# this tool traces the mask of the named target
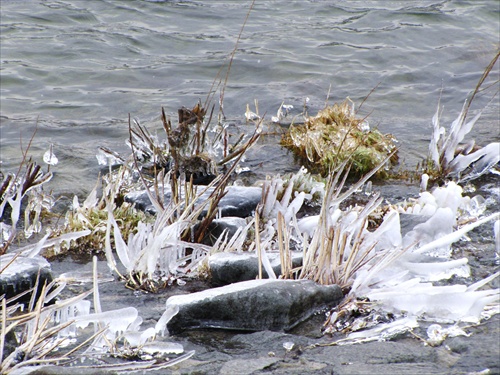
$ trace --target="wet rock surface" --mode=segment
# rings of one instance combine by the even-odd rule
[[[229,374],[264,374],[282,375],[289,374],[412,374],[468,374],[489,369],[488,374],[497,374],[500,370],[498,351],[500,347],[500,319],[497,315],[482,325],[471,329],[472,336],[447,339],[440,347],[425,346],[421,341],[407,336],[398,338],[393,341],[374,342],[357,345],[335,346],[327,346],[332,340],[326,337],[314,338],[292,333],[273,332],[267,331],[245,334],[205,331],[194,331],[182,336],[186,350],[197,349],[197,354],[168,373],[175,374]],[[322,317],[318,315],[316,323],[320,324]]]
[[[447,339],[440,347],[426,346],[416,338],[402,337],[393,341],[367,343],[359,345],[337,346],[325,346],[331,341],[327,338],[317,339],[291,333],[265,331],[252,333],[238,333],[227,331],[212,331],[208,330],[192,331],[182,335],[170,337],[170,340],[182,343],[185,350],[196,350],[196,354],[190,359],[170,368],[147,372],[152,374],[193,375],[197,374],[254,375],[358,375],[365,374],[376,375],[399,374],[419,375],[482,374],[500,374],[500,363],[498,356],[500,345],[500,317],[497,315],[480,326],[471,329],[472,336]],[[97,369],[81,369],[51,366],[32,373],[33,374],[105,374]]]
[[[272,330],[273,331],[290,330],[322,309],[335,307],[343,297],[341,289],[337,285],[323,286],[308,280],[253,280],[233,284],[196,293],[170,297],[166,303],[167,307],[175,305],[179,306],[179,313],[166,325],[170,333],[178,333],[188,329],[209,328],[215,328],[250,331]]]
[[[259,203],[261,199],[262,189],[259,187],[229,186],[226,189],[226,195],[220,200],[219,207],[220,215],[224,217],[227,216],[233,216],[243,218],[251,216],[256,207]],[[156,210],[151,203],[146,191],[141,191],[128,193],[125,197],[125,201],[132,203],[135,203],[136,208],[152,214],[156,214]],[[213,187],[204,193],[199,200],[200,203],[205,201],[213,191]],[[167,191],[164,196],[164,201],[166,205],[171,199],[171,192]],[[204,186],[198,187],[198,192],[205,188]],[[207,212],[204,210],[203,214]]]
[[[239,253],[217,253],[210,256],[208,260],[211,278],[211,283],[215,286],[221,286],[237,282],[256,279],[259,273],[259,262],[257,254],[245,252]],[[276,276],[281,275],[280,253],[267,253],[271,265]],[[302,265],[302,253],[298,252],[292,252],[292,265],[294,268]],[[267,272],[263,268],[263,278],[268,278]]]
[[[227,239],[231,239],[236,233],[239,229],[244,227],[248,224],[244,218],[228,216],[213,220],[209,225],[208,232],[202,242],[208,245],[213,246],[219,238],[222,235],[226,232]]]

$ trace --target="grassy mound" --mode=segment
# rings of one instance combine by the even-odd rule
[[[377,130],[370,130],[366,119],[357,117],[351,101],[347,98],[343,103],[325,107],[315,117],[308,116],[303,125],[291,125],[289,131],[283,136],[281,144],[293,151],[297,159],[313,173],[320,173],[325,176],[335,169],[346,159],[351,158],[352,162],[351,174],[360,176],[375,168],[381,162],[395,149],[395,138],[389,134],[384,135]],[[378,177],[384,177],[388,170],[382,169],[377,173]],[[397,163],[397,154],[390,159],[390,164]]]

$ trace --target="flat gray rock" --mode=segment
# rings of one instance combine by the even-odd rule
[[[259,266],[259,260],[256,253],[243,252],[239,253],[229,252],[224,253],[216,253],[210,256],[208,260],[210,271],[212,284],[218,286],[226,285],[242,281],[254,280],[258,276]],[[280,253],[267,253],[269,259],[276,276],[281,275]],[[298,267],[302,265],[302,252],[292,252],[292,267]],[[263,268],[263,277],[268,278],[267,272]]]
[[[336,306],[343,297],[340,287],[336,285],[323,286],[308,280],[279,280],[263,279],[242,282],[190,294],[171,296],[166,303],[167,307],[174,305],[179,306],[179,312],[169,322],[167,326],[170,333],[179,333],[185,330],[203,328],[214,328],[234,330],[255,331],[269,330],[274,331],[290,330],[322,309],[330,308]]]
[[[262,193],[262,189],[259,187],[230,186],[226,187],[227,192],[218,205],[222,217],[232,216],[244,218],[252,215],[256,207],[260,202]],[[130,192],[124,198],[126,202],[135,203],[136,208],[152,214],[156,214],[156,210],[150,201],[146,191],[142,190],[137,192]],[[204,202],[215,189],[211,188],[206,191],[201,197],[199,201]],[[167,191],[164,196],[164,201],[167,205],[171,198],[171,192]],[[198,192],[206,187],[200,186]]]
[[[240,359],[232,360],[225,362],[220,370],[219,375],[232,375],[236,374],[243,375],[250,375],[260,370],[264,370],[274,364],[280,360],[279,358],[266,356],[261,356],[263,357],[248,359]]]

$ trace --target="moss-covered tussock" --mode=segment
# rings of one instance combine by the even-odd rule
[[[393,135],[388,134],[384,135],[377,130],[370,130],[366,119],[357,116],[351,99],[347,99],[343,102],[326,107],[315,116],[306,117],[304,124],[298,125],[291,125],[289,131],[283,136],[281,144],[293,151],[298,160],[314,173],[326,175],[340,165],[345,159],[351,158],[352,162],[351,174],[362,175],[373,169],[389,155],[395,148]],[[387,172],[383,169],[378,172],[378,177],[383,177]],[[396,163],[397,159],[396,153],[390,160],[391,164]]]

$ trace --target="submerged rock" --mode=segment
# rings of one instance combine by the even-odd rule
[[[217,239],[225,232],[227,232],[227,238],[229,239],[233,237],[240,228],[244,227],[248,224],[245,219],[240,217],[235,217],[230,216],[222,218],[214,219],[210,224],[207,233],[201,242],[207,245],[212,246],[216,243]],[[195,229],[196,231],[197,226],[196,224]]]
[[[335,307],[343,297],[340,287],[336,285],[319,285],[309,280],[275,280],[263,279],[242,282],[191,294],[172,296],[166,302],[167,307],[174,305],[179,306],[179,312],[168,322],[167,327],[171,333],[179,333],[185,330],[201,328],[213,328],[252,331],[270,330],[274,331],[289,330],[301,323],[322,309]]]
[[[217,286],[226,285],[237,282],[250,280],[254,280],[258,276],[259,266],[259,261],[256,253],[227,253],[216,253],[210,256],[208,260],[212,284]],[[276,276],[281,275],[280,253],[267,253],[269,259]],[[294,252],[292,255],[292,264],[293,268],[302,266],[302,252]],[[267,272],[263,268],[263,277],[268,278]]]
[[[50,264],[41,256],[29,257],[19,256],[12,261],[14,254],[5,254],[0,257],[0,268],[2,271],[0,274],[0,296],[4,295],[7,300],[26,291],[35,286],[39,277],[37,293],[40,293],[43,285],[48,284],[54,279],[50,268]],[[21,301],[28,301],[31,297],[31,292],[21,298]]]
[[[262,189],[259,187],[230,186],[226,188],[226,194],[221,200],[218,206],[220,215],[224,217],[229,216],[244,218],[252,215],[256,207],[260,202],[262,193]],[[128,193],[125,197],[125,201],[135,204],[136,208],[152,214],[156,214],[156,210],[150,201],[146,190]],[[209,189],[200,197],[199,202],[203,202],[208,199],[214,188]],[[164,201],[167,205],[171,198],[171,192],[167,191],[164,196]],[[201,214],[205,214],[206,210]],[[200,187],[199,190],[205,187]]]

